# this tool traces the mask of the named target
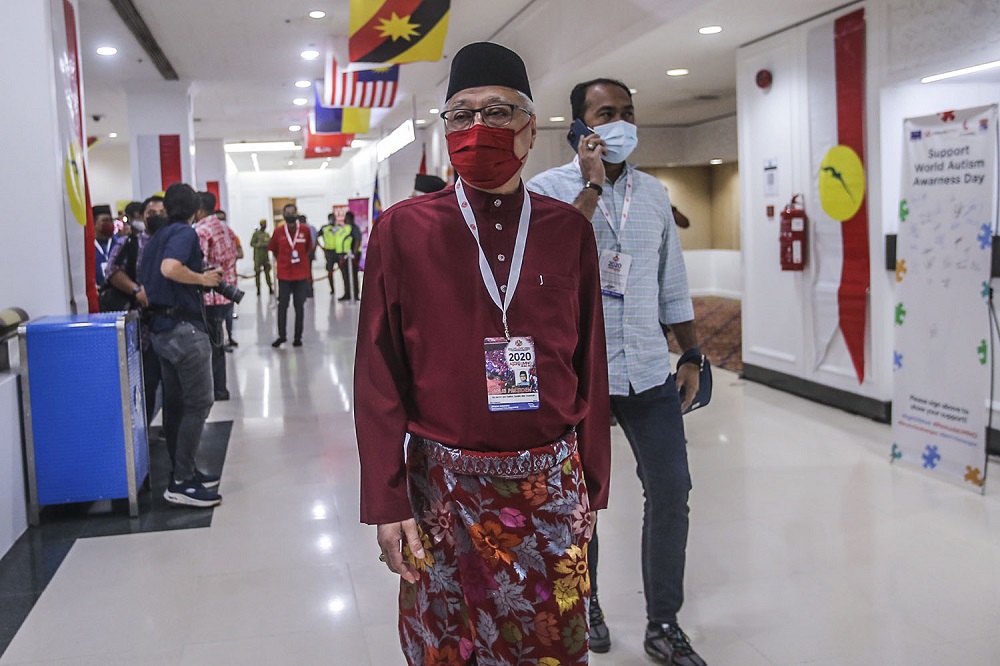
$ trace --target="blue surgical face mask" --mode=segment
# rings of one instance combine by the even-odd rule
[[[605,141],[607,152],[603,159],[610,164],[617,164],[625,161],[636,147],[638,142],[636,125],[623,120],[617,121],[597,126],[592,129]]]

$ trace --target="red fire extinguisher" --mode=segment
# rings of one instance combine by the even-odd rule
[[[780,217],[780,252],[781,270],[786,271],[804,271],[806,260],[808,219],[804,209],[799,201],[801,194],[796,194],[786,207],[782,211]]]

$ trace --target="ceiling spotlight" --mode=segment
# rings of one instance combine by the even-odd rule
[[[294,132],[300,131],[301,130],[301,126],[297,124],[293,124],[288,126],[289,131]]]
[[[676,77],[685,76],[690,73],[688,69],[684,68],[679,68],[675,69],[667,70],[666,74],[671,77]]]
[[[97,47],[96,52],[97,54],[103,56],[111,56],[116,55],[118,51],[117,48],[108,46]]]
[[[699,34],[704,35],[711,35],[721,33],[723,29],[721,26],[715,25],[710,25],[699,28]]]
[[[287,163],[288,166],[292,166],[293,165],[293,161],[291,160],[290,159]]]
[[[296,88],[308,88],[312,86],[312,82],[307,80],[299,80],[294,83]]]
[[[110,138],[113,139],[118,137],[118,135],[116,132],[112,132],[108,134],[109,139]]]
[[[631,94],[635,95],[638,91],[637,89],[633,88],[629,88],[630,95]]]
[[[551,116],[553,117],[549,117],[549,121],[552,122],[564,122],[566,117],[562,116]]]
[[[710,164],[713,165],[719,165],[723,164],[723,160],[721,159],[716,158],[710,160]]]
[[[308,100],[305,98],[297,98],[293,99],[293,104],[300,106],[304,105],[308,103]]]
[[[440,113],[440,109],[436,108],[431,108],[430,110],[429,108],[429,113],[436,115]]]
[[[418,119],[414,121],[416,125],[424,125],[428,122],[424,119]]]
[[[305,60],[313,60],[319,57],[320,53],[314,49],[307,49],[300,53],[301,58]]]
[[[319,10],[309,11],[308,17],[315,19],[321,19],[326,16],[326,12]]]

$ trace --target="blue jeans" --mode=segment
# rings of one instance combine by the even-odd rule
[[[163,395],[163,428],[173,467],[173,480],[181,481],[191,479],[195,473],[196,457],[205,423],[214,402],[214,394],[211,359],[212,347],[208,334],[188,322],[180,322],[173,329],[152,334],[152,343],[161,363]]]
[[[670,375],[664,384],[637,394],[631,388],[628,396],[611,395],[611,409],[625,433],[636,459],[638,476],[642,484],[644,496],[641,563],[647,618],[652,623],[674,623],[683,602],[683,583],[689,520],[688,498],[691,487],[682,414],[674,375]],[[597,591],[598,541],[596,530],[589,547],[590,572],[593,591]]]

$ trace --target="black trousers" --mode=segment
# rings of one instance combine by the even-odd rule
[[[326,268],[328,276],[329,285],[331,289],[332,294],[335,290],[333,276],[334,269],[335,269],[343,257],[343,255],[332,250],[324,250],[326,261]]]
[[[226,359],[224,350],[225,338],[224,326],[228,315],[232,310],[233,304],[206,306],[206,315],[212,346],[212,371],[215,394],[227,392]]]
[[[359,278],[358,257],[356,254],[353,259],[345,260],[341,268],[341,273],[343,280],[345,297],[349,296],[355,300],[359,300]],[[350,287],[350,282],[353,278],[353,291]]]
[[[142,366],[145,397],[145,413],[147,428],[155,415],[156,405],[156,393],[161,381],[161,368],[160,359],[150,343],[148,348],[142,351]]]
[[[304,326],[304,305],[309,293],[311,285],[311,280],[278,280],[278,305],[277,309],[278,325],[278,335],[282,338],[287,338],[287,313],[289,301],[293,301],[295,314],[294,331],[294,340],[301,340]]]

